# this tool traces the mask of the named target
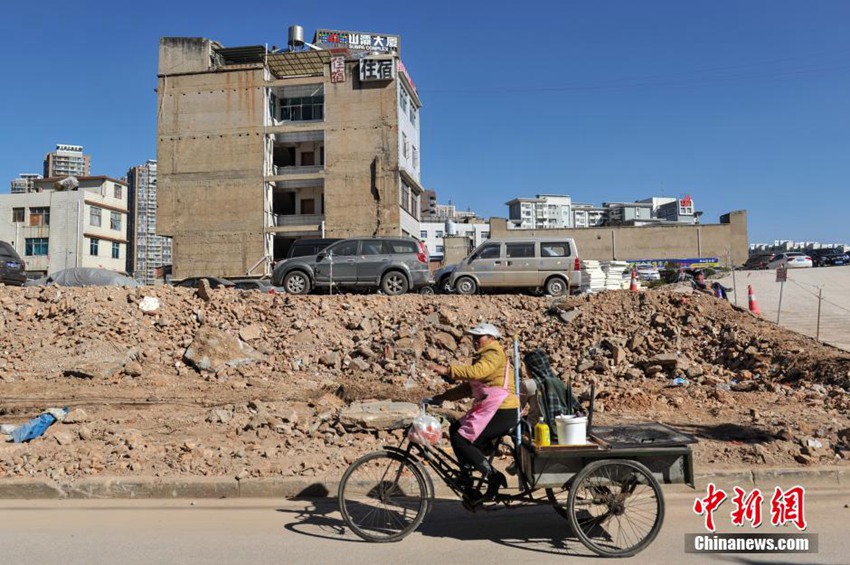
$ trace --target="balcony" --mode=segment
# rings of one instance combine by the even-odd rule
[[[274,214],[274,225],[277,227],[320,225],[324,218],[324,214],[290,214],[286,215],[282,214]]]
[[[324,169],[323,165],[311,165],[299,166],[289,165],[277,166],[273,166],[273,174],[276,176],[297,175],[302,174],[312,174],[321,173]]]

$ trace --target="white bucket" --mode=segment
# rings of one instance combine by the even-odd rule
[[[587,443],[586,439],[587,417],[563,416],[556,417],[557,432],[559,445],[583,445]]]

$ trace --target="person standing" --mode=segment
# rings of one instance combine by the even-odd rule
[[[481,323],[465,332],[472,335],[475,351],[471,365],[456,364],[449,366],[433,365],[432,368],[448,382],[460,384],[434,397],[434,403],[473,397],[473,406],[465,416],[450,426],[450,439],[455,454],[461,464],[461,474],[470,480],[472,470],[476,469],[486,477],[488,486],[483,498],[476,502],[492,500],[500,487],[508,485],[505,476],[491,466],[483,451],[496,439],[506,434],[516,425],[519,403],[506,354],[499,340],[502,336],[497,327],[489,323]]]

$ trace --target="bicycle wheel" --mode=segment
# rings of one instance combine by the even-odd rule
[[[568,519],[568,511],[567,513],[568,504],[569,488],[565,486],[565,487],[557,489],[547,488],[545,490],[547,497],[553,508],[559,515],[565,519]]]
[[[365,540],[375,542],[388,542],[400,540],[416,529],[422,522],[427,512],[429,503],[427,482],[416,464],[401,454],[385,451],[378,451],[363,456],[350,465],[341,479],[338,492],[339,506],[344,520],[354,533]]]
[[[635,461],[610,459],[595,461],[583,468],[575,477],[569,492],[567,510],[570,526],[581,542],[589,549],[602,556],[623,557],[634,555],[650,544],[660,531],[664,515],[664,502],[658,481],[644,465]]]

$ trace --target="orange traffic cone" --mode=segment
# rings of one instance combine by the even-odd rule
[[[629,290],[633,292],[637,292],[638,290],[637,279],[637,275],[636,271],[633,270],[631,273],[631,277]]]
[[[748,295],[749,311],[754,314],[760,316],[761,312],[756,300],[756,297],[754,293],[751,285],[748,285]]]

